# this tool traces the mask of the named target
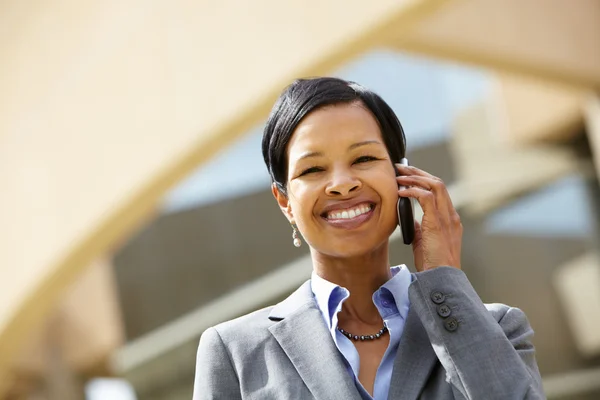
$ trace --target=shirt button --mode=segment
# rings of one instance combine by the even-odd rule
[[[437,307],[437,312],[440,317],[445,318],[449,317],[450,316],[452,312],[449,306],[445,304],[442,304]]]
[[[450,332],[456,331],[456,330],[458,327],[458,321],[454,318],[450,318],[446,320],[444,324],[445,329]]]
[[[385,299],[382,300],[382,304],[385,308],[389,308],[391,304],[389,300]]]
[[[436,304],[440,304],[443,303],[445,299],[445,295],[442,293],[438,291],[431,293],[431,297],[432,301]]]

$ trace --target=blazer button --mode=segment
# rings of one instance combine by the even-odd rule
[[[450,318],[446,320],[444,324],[445,329],[450,332],[456,331],[458,327],[458,321],[454,318]]]
[[[442,293],[438,291],[431,293],[431,297],[432,301],[436,304],[440,304],[443,303],[445,299],[445,295]]]
[[[450,316],[452,312],[449,306],[445,304],[442,304],[437,307],[437,312],[440,317],[445,318],[449,317]]]

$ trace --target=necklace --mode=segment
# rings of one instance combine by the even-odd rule
[[[387,327],[384,322],[383,328],[379,330],[380,331],[375,334],[369,335],[354,335],[349,332],[346,331],[339,327],[336,328],[342,333],[342,334],[350,339],[352,339],[355,341],[361,340],[361,341],[378,339],[384,335],[388,331]]]

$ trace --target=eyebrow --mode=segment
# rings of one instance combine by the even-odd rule
[[[374,140],[370,140],[368,141],[358,142],[351,145],[348,148],[349,151],[362,146],[373,144],[382,144],[378,141]],[[319,152],[307,152],[297,159],[300,160],[308,158],[323,156],[323,153]]]
[[[349,150],[355,149],[355,148],[371,144],[382,144],[378,141],[374,140],[368,140],[370,141],[365,141],[352,144],[348,149]]]

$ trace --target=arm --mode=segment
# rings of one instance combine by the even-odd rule
[[[218,332],[213,328],[209,328],[202,335],[197,354],[196,369],[194,387],[193,400],[218,399],[223,399],[230,400],[241,399],[239,381],[234,369],[230,356]]]
[[[462,270],[450,267],[440,267],[431,270],[415,273],[415,278],[409,290],[411,305],[418,314],[436,353],[447,374],[448,380],[458,392],[468,399],[544,399],[540,376],[535,359],[534,347],[531,342],[533,332],[524,313],[518,309],[497,305],[497,312],[504,315],[497,321],[481,301]],[[439,308],[445,304],[450,308],[451,315],[444,317],[440,315]],[[436,292],[443,294],[443,300],[438,296],[431,296]],[[459,323],[456,326],[450,322],[452,318]],[[443,309],[440,314],[446,315]]]

